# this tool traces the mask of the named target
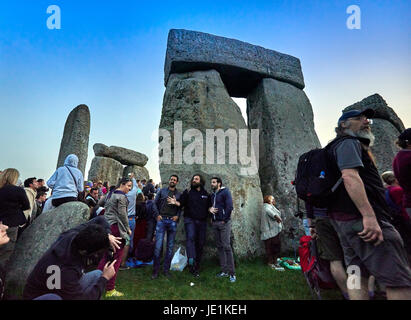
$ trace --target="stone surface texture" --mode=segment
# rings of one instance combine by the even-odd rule
[[[123,175],[124,168],[122,164],[116,160],[110,158],[97,156],[93,158],[88,175],[88,181],[102,180],[103,182],[108,181],[110,186],[112,185],[116,185]]]
[[[123,171],[123,177],[128,177],[128,174],[134,172],[135,177],[137,180],[141,180],[145,179],[148,180],[150,179],[148,170],[144,167],[136,166],[126,166]]]
[[[127,166],[130,165],[145,166],[148,160],[147,156],[139,152],[128,149],[122,147],[114,146],[109,147],[105,145],[100,143],[96,143],[93,147],[96,156],[107,157],[116,160],[122,164]]]

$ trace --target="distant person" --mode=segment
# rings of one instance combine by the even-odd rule
[[[42,256],[33,269],[27,279],[23,294],[24,300],[99,300],[107,283],[114,277],[116,259],[112,263],[107,262],[102,269],[84,273],[84,270],[89,267],[88,263],[108,251],[110,247],[114,250],[118,250],[121,239],[110,234],[110,227],[104,217],[98,217],[60,234],[58,238]],[[61,276],[60,281],[60,286],[56,288],[49,286],[49,279],[51,275],[49,270],[50,266],[54,266],[54,273],[58,272]]]
[[[42,212],[47,198],[47,194],[43,191],[38,191],[36,197],[36,208],[37,208],[36,212],[33,216],[34,220],[35,219],[40,216]]]
[[[393,161],[393,170],[399,184],[403,190],[403,207],[411,220],[411,128],[408,128],[401,133],[398,138],[397,144],[401,149],[397,154]]]
[[[264,201],[263,208],[261,216],[261,238],[264,242],[267,259],[268,266],[278,271],[284,271],[284,268],[280,266],[277,262],[281,249],[281,242],[280,238],[281,232],[283,228],[281,216],[281,212],[275,207],[275,200],[272,195],[268,195],[264,197]]]
[[[203,253],[206,237],[208,210],[211,206],[210,197],[204,187],[205,183],[204,178],[199,174],[194,174],[190,183],[190,188],[185,190],[182,194],[180,200],[181,207],[184,211],[184,223],[186,234],[186,248],[188,259],[189,270],[194,277],[199,277],[200,265]]]
[[[37,179],[38,188],[37,189],[37,193],[42,192],[48,193],[49,189],[46,185],[46,181],[45,183],[44,179]]]
[[[177,224],[181,214],[181,210],[179,207],[179,202],[181,194],[176,187],[179,179],[177,175],[171,175],[169,181],[168,187],[165,187],[158,192],[153,204],[154,215],[157,221],[153,268],[152,279],[157,279],[160,271],[160,256],[162,251],[164,238],[167,233],[167,243],[163,266],[163,272],[166,277],[170,277],[170,268],[173,252],[175,236],[177,231]]]
[[[47,182],[47,184],[52,190],[52,206],[57,207],[68,202],[77,201],[79,193],[84,191],[84,180],[82,172],[78,168],[78,158],[75,154],[71,154],[66,157],[63,166],[58,168]]]
[[[142,192],[143,192],[145,197],[147,197],[150,193],[154,194],[155,192],[155,188],[153,184],[153,180],[151,179],[149,179],[148,182],[143,188]]]
[[[119,297],[125,295],[115,289],[115,281],[122,259],[124,246],[129,245],[130,241],[131,230],[129,226],[127,211],[128,201],[126,195],[130,190],[132,186],[131,179],[123,178],[120,182],[118,187],[113,192],[109,193],[99,201],[99,206],[104,202],[105,212],[104,217],[106,218],[110,225],[112,235],[121,238],[121,244],[119,249],[117,249],[112,258],[117,262],[114,264],[115,274],[108,282],[106,288],[106,297]],[[106,264],[110,260],[107,253],[100,262],[98,268],[98,269],[103,270]]]
[[[156,227],[156,222],[155,215],[153,207],[155,195],[154,193],[152,194],[150,193],[146,202],[146,214],[147,226],[146,239],[152,241],[153,239]]]
[[[18,227],[26,223],[26,219],[23,211],[30,209],[30,204],[24,189],[16,186],[19,176],[19,171],[13,168],[7,168],[0,175],[0,220],[3,224],[8,226],[7,233],[7,237],[11,240],[6,244],[2,245],[0,248],[0,265],[4,270],[8,266],[9,260],[14,251],[15,244],[17,239]]]
[[[35,177],[31,177],[33,178],[29,178],[24,181],[24,187],[25,191],[30,203],[30,209],[24,211],[24,213],[29,224],[31,222],[32,218],[32,213],[37,210],[36,205],[36,198],[38,185],[37,180]]]
[[[230,282],[236,282],[236,278],[234,260],[230,239],[231,231],[231,213],[233,209],[233,203],[231,193],[229,189],[223,186],[221,178],[217,177],[213,177],[211,180],[211,187],[213,191],[211,195],[211,199],[212,207],[208,210],[212,215],[212,227],[214,231],[219,258],[221,270],[216,276],[220,278],[225,277],[229,277]]]
[[[0,221],[0,249],[1,247],[1,246],[7,244],[10,240],[11,239],[7,236],[7,232],[8,226],[3,224]],[[5,279],[5,270],[0,264],[0,301],[2,300],[4,295]],[[1,172],[0,174],[1,176]]]
[[[97,215],[97,208],[95,207],[99,207],[98,204],[99,199],[98,198],[98,189],[96,188],[91,188],[89,192],[85,198],[85,202],[88,206],[90,211],[90,217],[91,219],[96,217]]]

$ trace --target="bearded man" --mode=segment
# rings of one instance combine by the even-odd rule
[[[389,221],[389,210],[385,200],[383,184],[375,165],[374,159],[370,151],[375,139],[370,127],[375,112],[371,108],[363,111],[353,110],[344,112],[338,121],[338,125],[336,129],[337,137],[332,143],[332,154],[341,173],[343,181],[335,191],[335,198],[328,210],[330,221],[340,239],[343,250],[345,263],[349,270],[354,270],[354,277],[349,277],[348,282],[357,282],[357,285],[348,285],[348,292],[351,300],[368,299],[367,280],[372,274],[378,282],[386,287],[387,299],[411,299],[411,270],[409,266],[403,242],[399,234]]]
[[[210,197],[208,193],[204,188],[205,181],[201,175],[196,174],[192,177],[190,188],[185,190],[182,195],[180,201],[181,206],[184,210],[184,223],[186,234],[186,244],[188,260],[189,270],[195,278],[199,276],[200,264],[203,252],[203,248],[205,244],[207,223],[208,210],[211,205]]]

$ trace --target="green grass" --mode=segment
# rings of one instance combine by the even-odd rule
[[[220,271],[216,260],[205,261],[202,265],[199,278],[193,278],[186,268],[183,272],[172,271],[170,280],[161,274],[156,280],[151,280],[152,266],[147,266],[123,271],[119,271],[116,283],[116,289],[124,293],[125,297],[108,299],[131,300],[230,300],[307,300],[313,299],[305,279],[301,271],[288,270],[281,272],[273,270],[264,263],[262,258],[257,258],[253,260],[239,260],[236,270],[237,280],[234,284],[229,282],[228,278],[219,279],[214,276]],[[322,290],[321,292],[324,300],[340,300],[341,296],[338,290]],[[190,286],[190,282],[194,282],[194,286]]]

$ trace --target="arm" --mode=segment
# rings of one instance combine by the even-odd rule
[[[79,193],[84,191],[84,180],[83,175],[80,170],[80,175],[77,181],[77,189]]]
[[[127,231],[128,231],[129,235],[131,235],[131,231],[129,226],[128,217],[127,204],[127,200],[126,196],[121,196],[118,202],[118,206],[119,218],[124,227],[126,227]]]
[[[55,189],[54,188],[57,178],[58,173],[57,175],[58,170],[57,169],[47,182],[48,187],[50,187],[51,189]]]
[[[357,169],[342,169],[342,174],[343,182],[348,194],[360,212],[363,218],[363,222],[364,228],[359,234],[364,241],[369,242],[377,241],[375,245],[377,245],[383,241],[382,231],[378,224],[374,211],[368,200],[363,182],[359,174]]]
[[[226,194],[225,202],[225,206],[226,220],[227,221],[230,219],[232,210],[233,210],[233,205],[231,193],[229,190]]]
[[[265,213],[272,219],[276,221],[277,223],[281,223],[282,221],[281,217],[280,216],[277,212],[275,208],[273,206],[272,210],[268,209],[265,209]]]
[[[24,189],[20,188],[19,189],[19,197],[18,195],[19,200],[19,204],[22,211],[24,211],[30,209],[30,203],[26,193]]]
[[[157,194],[153,203],[152,210],[153,208],[153,216],[157,221],[157,217],[159,216],[159,209],[160,201],[161,189]]]

